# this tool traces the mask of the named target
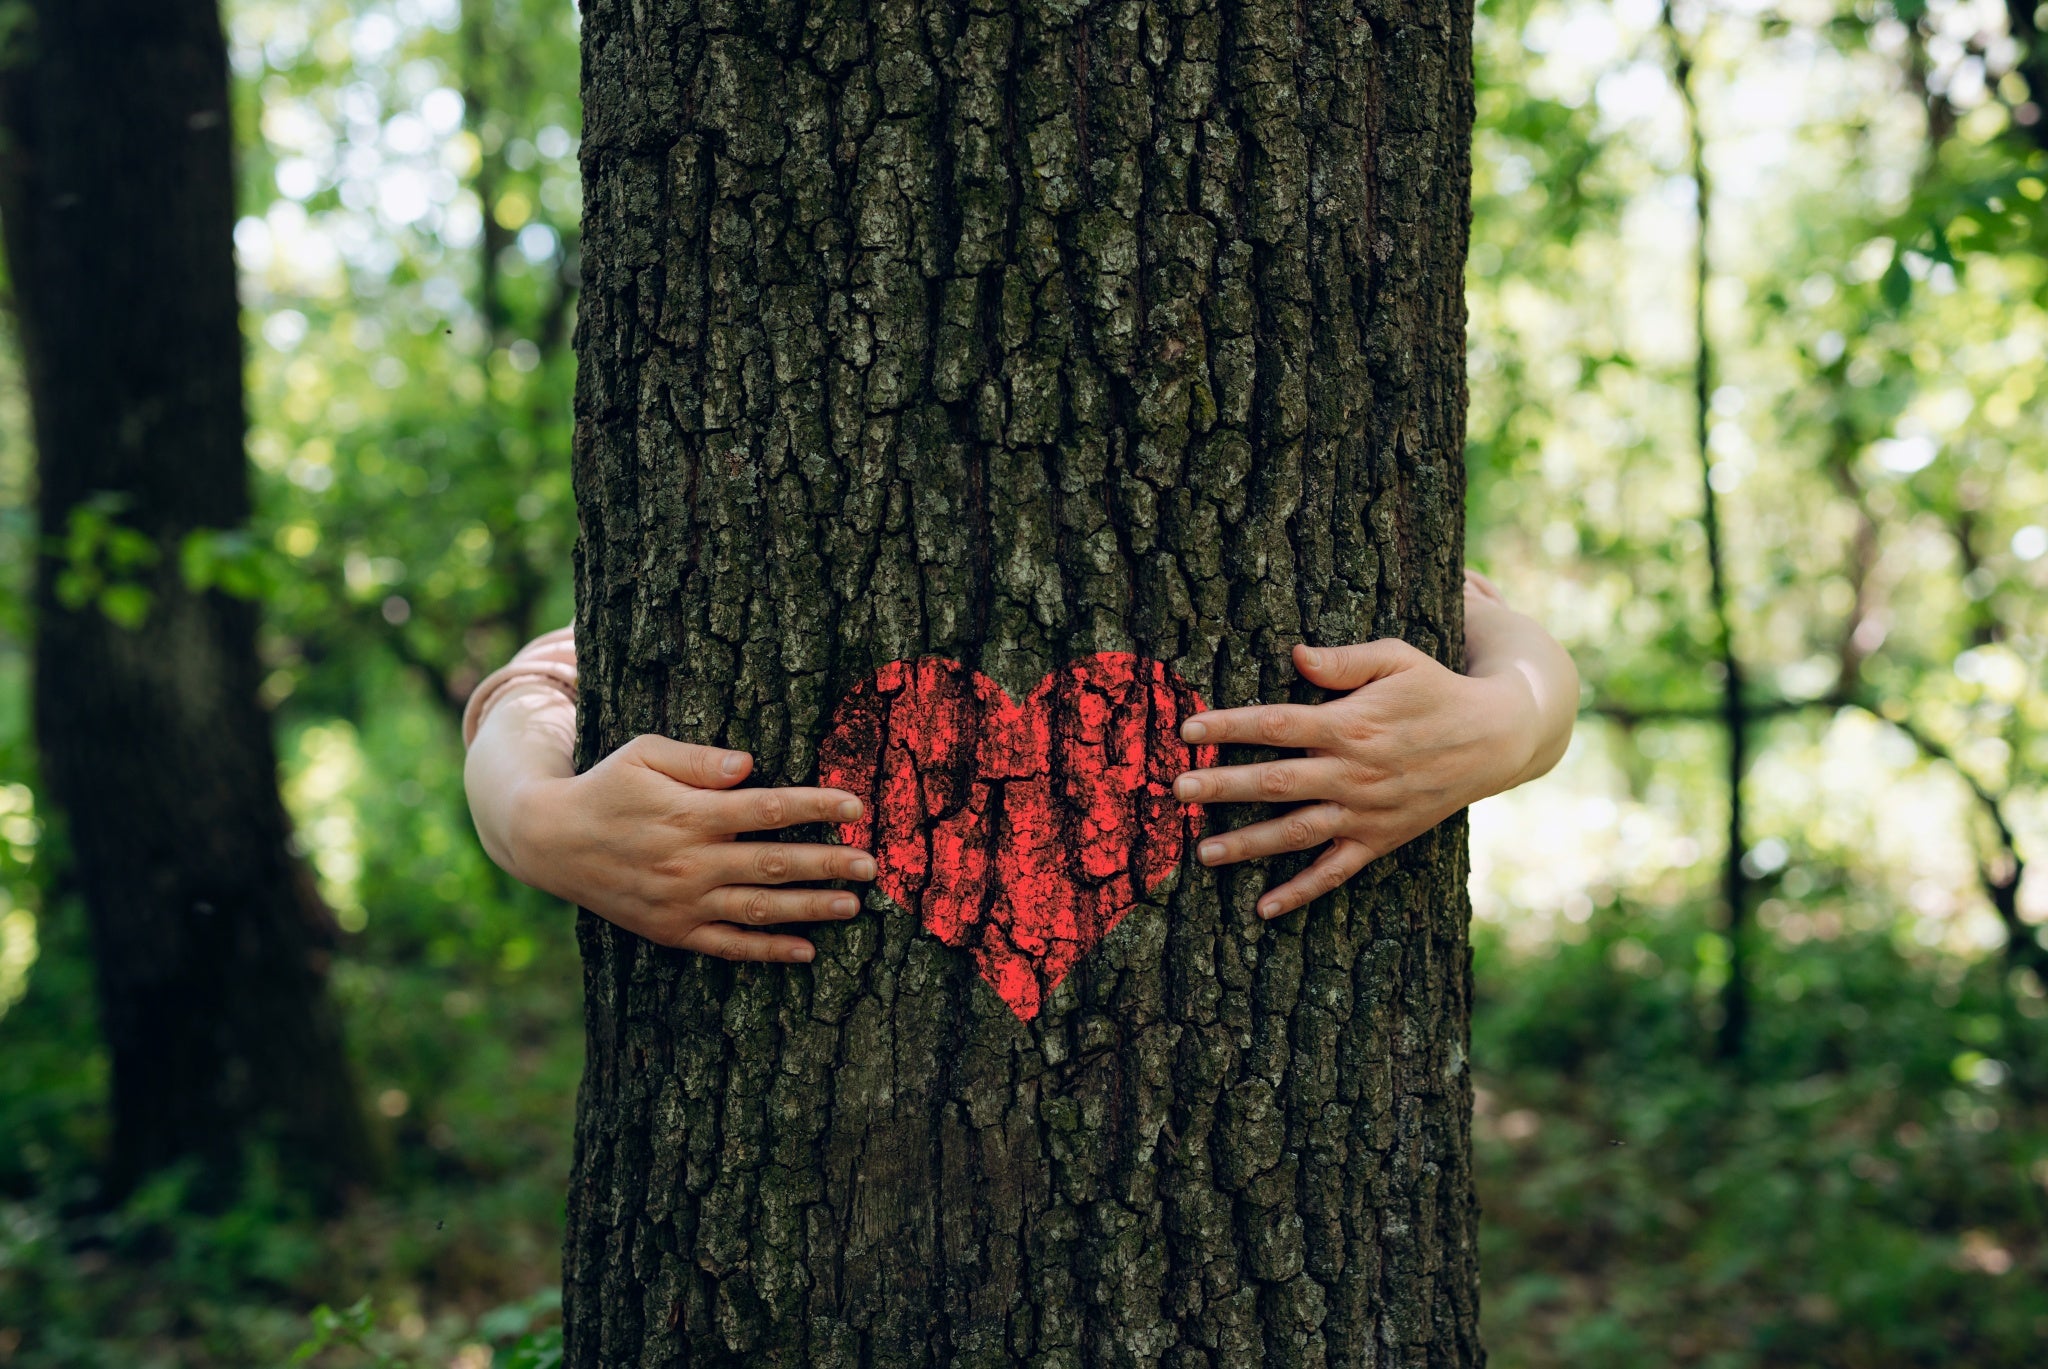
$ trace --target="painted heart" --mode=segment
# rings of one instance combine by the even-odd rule
[[[863,796],[864,818],[841,827],[842,839],[876,854],[879,887],[949,946],[972,950],[981,974],[1022,1021],[1036,1017],[1047,995],[1149,891],[1177,867],[1186,841],[1200,828],[1200,808],[1175,801],[1170,785],[1184,769],[1214,764],[1215,747],[1189,748],[1178,736],[1180,721],[1204,708],[1196,693],[1160,662],[1122,653],[1099,653],[1049,673],[1020,704],[989,678],[955,660],[933,657],[887,665],[843,698],[821,750],[821,783]]]

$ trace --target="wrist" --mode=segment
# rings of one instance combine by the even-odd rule
[[[1527,619],[1500,601],[1474,592],[1465,595],[1465,630],[1467,671],[1475,674],[1487,671],[1493,659],[1501,655],[1504,644],[1510,644],[1520,635],[1518,630]]]
[[[479,839],[492,861],[519,881],[538,887],[546,864],[536,856],[536,844],[554,829],[555,785],[572,778],[573,709],[554,688],[516,680],[494,701],[470,745],[464,767],[465,788]]]
[[[492,853],[502,868],[521,882],[546,891],[545,872],[547,865],[544,852],[548,834],[559,830],[558,811],[561,787],[569,781],[541,774],[520,777],[509,786],[504,796],[502,829],[498,834],[501,851]]]
[[[1475,797],[1489,797],[1520,785],[1534,774],[1541,742],[1541,714],[1534,690],[1521,671],[1509,668],[1470,678],[1481,697],[1482,733],[1489,761],[1483,772],[1485,792]]]

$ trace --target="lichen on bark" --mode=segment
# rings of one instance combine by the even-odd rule
[[[1463,3],[1083,3],[586,0],[586,212],[576,455],[583,762],[647,730],[753,750],[764,783],[810,783],[834,703],[885,663],[942,654],[1022,695],[1058,664],[1101,651],[1163,660],[1213,705],[1311,696],[1287,664],[1291,645],[1398,635],[1456,665],[1462,634],[1463,253],[1467,229],[1471,11]],[[1271,870],[1181,866],[1021,1024],[957,952],[876,895],[857,920],[819,930],[811,967],[738,966],[654,948],[585,915],[589,1037],[565,1261],[571,1365],[1479,1365],[1465,1045],[1469,1010],[1463,823],[1454,819],[1309,909],[1268,926],[1252,910]]]

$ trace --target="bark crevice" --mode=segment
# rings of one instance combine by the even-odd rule
[[[586,7],[585,265],[576,462],[585,763],[645,730],[753,749],[763,782],[810,783],[835,704],[883,664],[942,654],[981,671],[1019,700],[1055,666],[1104,650],[1161,659],[1213,706],[1312,695],[1287,666],[1293,643],[1398,635],[1454,661],[1461,635],[1464,254],[1471,108],[1469,8],[1421,7],[818,0],[801,8],[591,0]],[[877,894],[859,920],[818,930],[810,968],[732,967],[657,950],[585,918],[591,1029],[566,1256],[569,1364],[1478,1365],[1465,1035],[1469,1013],[1462,820],[1400,851],[1306,914],[1263,925],[1252,909],[1271,872],[1181,864],[1021,1023],[957,952]],[[633,188],[645,147],[690,170],[655,208]],[[667,283],[659,330],[633,326],[656,267]]]

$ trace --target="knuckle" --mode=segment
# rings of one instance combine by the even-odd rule
[[[1383,768],[1354,757],[1345,757],[1342,770],[1346,787],[1354,790],[1367,789],[1384,783],[1389,777]]]
[[[758,891],[750,894],[743,900],[741,912],[744,920],[752,925],[760,925],[769,921],[772,910],[771,901],[765,893]]]
[[[771,791],[762,794],[757,801],[756,810],[763,829],[780,827],[786,825],[788,805],[786,799],[781,795]]]
[[[1307,845],[1318,839],[1316,824],[1306,816],[1296,815],[1287,819],[1283,828],[1285,839],[1297,846]]]
[[[763,879],[778,880],[786,878],[790,871],[791,861],[788,852],[775,843],[761,843],[761,849],[755,856],[756,869]]]
[[[1258,774],[1258,786],[1261,793],[1272,798],[1281,798],[1292,792],[1295,786],[1291,773],[1279,767],[1266,767]]]
[[[1284,739],[1289,730],[1287,716],[1278,709],[1261,709],[1254,719],[1254,730],[1261,739],[1276,743]]]

